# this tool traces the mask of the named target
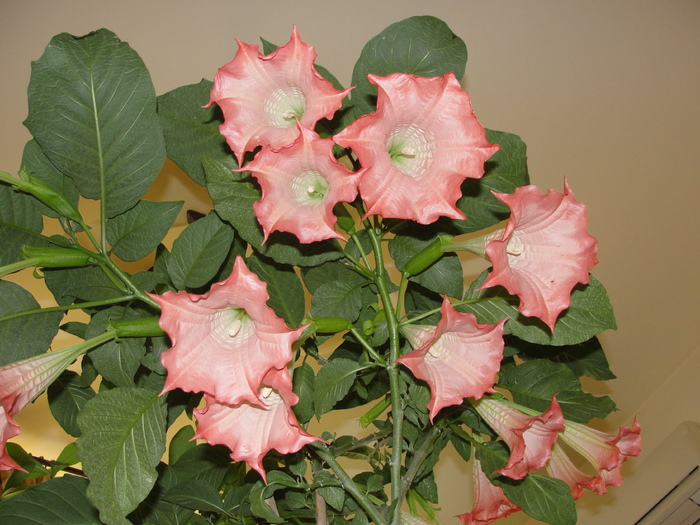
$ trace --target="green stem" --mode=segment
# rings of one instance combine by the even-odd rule
[[[387,525],[386,521],[377,508],[372,503],[367,496],[355,483],[338,462],[325,444],[317,441],[309,445],[314,451],[329,467],[337,477],[344,489],[353,496],[358,503],[376,525]]]
[[[421,465],[431,451],[434,442],[441,432],[441,427],[436,425],[431,428],[428,435],[417,451],[416,450],[407,466],[407,470],[402,479],[401,488],[401,498],[404,498],[412,483]]]
[[[333,447],[333,453],[335,457],[341,456],[348,452],[365,446],[369,444],[382,439],[391,433],[391,428],[387,426],[387,427],[364,438],[356,440],[341,447]]]
[[[383,366],[386,364],[384,358],[377,353],[375,349],[371,346],[360,332],[356,328],[352,327],[349,331],[365,349],[376,362]]]
[[[96,307],[130,301],[137,298],[134,296],[124,296],[121,297],[96,301],[49,307],[30,310],[26,310],[0,317],[0,322],[9,320],[25,316],[51,312],[63,311]]]
[[[391,468],[391,488],[392,504],[395,510],[392,517],[392,523],[396,524],[400,523],[401,491],[401,467],[403,452],[403,419],[404,409],[401,394],[401,383],[398,365],[395,360],[399,357],[399,325],[394,307],[391,301],[387,283],[387,275],[381,243],[378,232],[371,228],[367,229],[374,250],[376,263],[376,277],[375,282],[380,294],[385,311],[389,334],[389,360],[387,367],[389,377],[392,406],[392,420],[393,426]]]

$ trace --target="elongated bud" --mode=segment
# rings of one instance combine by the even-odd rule
[[[111,327],[116,330],[116,338],[129,337],[149,337],[166,335],[159,325],[159,318],[143,318],[141,319],[127,319],[115,321],[110,321]]]
[[[32,195],[50,208],[58,213],[62,216],[77,222],[82,222],[82,217],[76,207],[63,195],[33,175],[27,170],[23,168],[19,173],[20,179],[12,178],[11,182],[4,177],[0,177],[0,179],[12,183],[14,187],[24,192]]]
[[[346,319],[338,317],[321,317],[313,319],[313,326],[316,332],[327,333],[336,333],[349,330],[352,326],[350,322]]]
[[[69,248],[57,247],[38,247],[27,245],[22,245],[22,252],[25,258],[33,260],[33,265],[38,267],[51,268],[83,267],[94,263],[95,261],[90,255],[80,251]]]
[[[415,275],[425,270],[442,256],[445,251],[443,248],[449,245],[453,237],[449,235],[439,235],[436,239],[407,262],[403,269],[404,275],[409,276]]]

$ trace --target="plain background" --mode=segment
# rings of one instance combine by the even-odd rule
[[[615,305],[619,329],[601,336],[617,379],[604,385],[589,385],[596,393],[610,393],[621,409],[597,428],[610,431],[640,413],[646,455],[683,420],[700,420],[698,377],[700,350],[694,331],[698,325],[699,270],[698,207],[700,191],[700,68],[700,3],[694,0],[644,1],[419,1],[415,0],[305,1],[71,1],[1,0],[0,9],[0,170],[17,172],[23,146],[30,136],[21,123],[26,116],[26,94],[31,60],[37,59],[52,36],[65,31],[78,36],[101,27],[109,28],[138,51],[151,73],[157,94],[212,76],[236,51],[235,39],[256,43],[261,36],[280,45],[286,42],[295,23],[303,40],[314,45],[321,63],[348,86],[353,66],[365,42],[390,24],[409,16],[429,14],[443,19],[466,43],[470,54],[463,86],[470,92],[476,115],[485,127],[516,133],[527,143],[531,181],[542,189],[562,189],[565,176],[578,199],[587,204],[591,233],[599,239],[599,264],[593,271],[606,286]],[[457,523],[450,516],[470,510],[470,471],[452,457],[439,467],[443,523]],[[48,423],[40,402],[17,418],[24,430],[18,441],[37,454],[53,458],[67,441],[61,430]],[[163,198],[188,198],[188,206],[206,211],[206,197],[185,196],[183,182],[159,178]],[[607,506],[637,504],[616,498],[614,488],[608,498],[584,498],[584,512],[594,516]],[[634,477],[633,460],[622,472]]]

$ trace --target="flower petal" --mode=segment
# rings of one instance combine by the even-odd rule
[[[480,178],[484,172],[484,163],[499,147],[487,142],[484,130],[472,112],[469,95],[463,91],[453,72],[441,77],[428,78],[402,73],[395,73],[386,77],[368,75],[370,82],[378,86],[377,111],[361,117],[333,138],[340,146],[352,148],[363,167],[368,168],[360,182],[360,194],[369,207],[364,217],[375,214],[388,218],[397,218],[414,220],[423,224],[430,224],[442,216],[464,220],[464,215],[456,206],[456,202],[462,195],[460,187],[465,178]]]
[[[507,516],[521,509],[509,500],[505,495],[502,488],[492,484],[486,475],[482,470],[480,461],[474,457],[473,464],[474,486],[474,504],[471,512],[456,516],[461,520],[464,525],[488,525],[496,520]]]
[[[269,298],[266,284],[247,268],[240,255],[236,260],[231,274],[225,281],[212,285],[210,292],[203,295],[167,292],[161,296],[151,295],[162,307],[159,325],[170,337],[172,347],[161,354],[161,360],[168,373],[163,392],[178,388],[191,392],[202,391],[215,398],[218,402],[235,405],[243,401],[258,404],[258,391],[263,378],[271,368],[283,369],[292,358],[291,347],[306,326],[291,331],[266,303]]]

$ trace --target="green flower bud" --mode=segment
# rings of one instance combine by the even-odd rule
[[[143,318],[141,319],[127,319],[115,321],[110,321],[110,326],[116,330],[116,338],[129,337],[142,337],[161,336],[166,334],[159,326],[159,318]]]
[[[38,267],[51,268],[82,267],[87,266],[95,262],[93,258],[88,254],[71,248],[55,247],[38,247],[27,245],[23,245],[22,250],[24,257],[32,260],[34,265]]]
[[[349,330],[352,326],[350,322],[346,319],[337,317],[321,317],[313,319],[313,325],[316,332],[327,333],[336,333]]]
[[[444,252],[443,248],[449,245],[453,237],[449,235],[439,235],[436,239],[413,257],[406,263],[403,269],[404,275],[409,276],[415,275],[425,270],[442,256]]]

